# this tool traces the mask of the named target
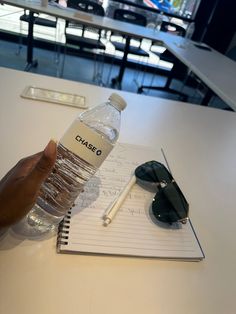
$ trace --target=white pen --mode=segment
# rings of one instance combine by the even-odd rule
[[[104,222],[103,223],[104,226],[108,226],[111,222],[112,220],[115,216],[122,204],[132,187],[136,182],[136,177],[137,176],[133,175],[128,183],[122,191],[112,204],[106,211],[103,217]]]

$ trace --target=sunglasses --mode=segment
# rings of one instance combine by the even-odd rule
[[[157,186],[158,190],[153,200],[152,205],[152,210],[154,217],[158,220],[162,222],[171,224],[177,222],[186,223],[188,218],[189,209],[189,205],[179,187],[170,173],[167,169],[162,163],[155,161],[150,161],[141,165],[136,168],[135,173],[136,178],[146,183],[153,183]]]

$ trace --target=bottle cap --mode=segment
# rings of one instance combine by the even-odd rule
[[[115,93],[112,93],[109,98],[109,99],[112,103],[112,105],[120,111],[124,110],[126,108],[127,104],[125,100],[119,95]]]

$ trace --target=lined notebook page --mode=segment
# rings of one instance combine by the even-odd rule
[[[165,163],[162,155],[161,150],[157,151],[146,147],[123,144],[117,144],[110,155],[95,176],[87,183],[84,193],[80,194],[75,205],[72,210],[71,216],[69,220],[65,221],[64,228],[69,234],[64,234],[63,229],[59,235],[58,246],[58,252],[73,252],[107,254],[150,257],[182,259],[200,259],[204,257],[192,227],[189,221],[186,225],[178,224],[172,226],[164,224],[158,223],[152,215],[150,209],[151,202],[155,192],[146,190],[136,184],[132,189],[110,225],[104,227],[102,218],[106,210],[109,206],[117,197],[121,191],[129,181],[134,172],[135,168],[142,163],[151,160],[155,160]],[[62,235],[63,241],[59,240]]]

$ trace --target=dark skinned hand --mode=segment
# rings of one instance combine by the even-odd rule
[[[51,140],[43,151],[31,156],[22,159],[6,174],[0,182],[0,228],[7,227],[17,222],[25,216],[31,209],[35,203],[37,197],[42,183],[49,175],[54,165],[56,159],[57,149],[56,143],[52,140]]]

